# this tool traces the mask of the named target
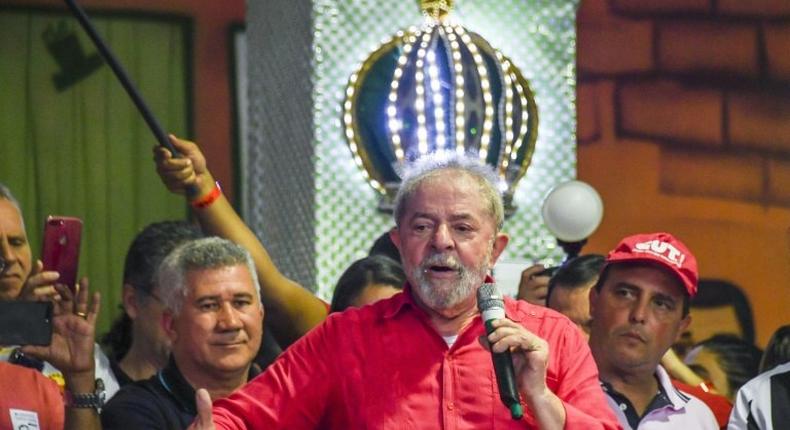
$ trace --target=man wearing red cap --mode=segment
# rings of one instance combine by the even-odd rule
[[[590,295],[590,307],[592,318],[590,346],[600,373],[601,383],[610,405],[624,429],[717,429],[718,425],[710,409],[698,399],[673,387],[665,370],[659,364],[662,356],[690,323],[689,300],[696,292],[698,275],[696,259],[684,244],[668,233],[638,234],[626,238],[608,255],[600,277]]]

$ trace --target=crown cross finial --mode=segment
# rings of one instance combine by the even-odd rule
[[[453,0],[419,0],[420,7],[423,12],[429,16],[439,21],[443,20],[447,16],[451,10],[453,6]]]

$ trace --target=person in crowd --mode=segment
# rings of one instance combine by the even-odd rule
[[[771,337],[761,359],[759,371],[762,373],[772,369],[776,366],[790,361],[790,325],[784,325],[775,331]]]
[[[397,248],[390,237],[389,230],[378,237],[374,242],[368,252],[368,256],[383,255],[398,263],[401,261],[400,254]]]
[[[334,314],[292,346],[263,374],[224,400],[216,400],[212,414],[210,399],[202,389],[198,393],[199,416],[192,428],[262,428],[270,429],[427,428],[583,428],[588,429],[617,428],[615,419],[605,404],[594,363],[585,341],[569,320],[553,311],[524,302],[504,298],[508,318],[496,320],[486,342],[479,340],[486,332],[476,305],[476,291],[485,280],[492,281],[488,274],[509,240],[500,230],[503,223],[503,207],[495,173],[478,160],[454,155],[446,157],[424,157],[407,170],[395,202],[395,226],[390,235],[399,249],[407,282],[402,293],[367,306]],[[520,421],[512,419],[508,408],[499,401],[488,343],[494,352],[511,351],[525,415]]]
[[[729,421],[728,430],[782,430],[790,428],[790,379],[790,361],[762,373],[742,386],[736,396],[735,404]]]
[[[589,294],[590,290],[596,282],[599,274],[604,264],[604,256],[596,254],[590,254],[577,257],[563,264],[554,274],[549,281],[546,301],[548,307],[565,315],[581,329],[585,336],[589,336],[589,328],[591,320],[589,309]]]
[[[207,167],[205,158],[195,143],[179,139],[171,135],[170,140],[176,150],[180,153],[182,157],[176,158],[165,148],[158,146],[153,149],[158,174],[169,190],[173,192],[186,194],[195,215],[204,233],[225,238],[249,250],[255,264],[260,285],[261,300],[267,311],[267,327],[281,348],[286,348],[327,317],[329,306],[305,288],[288,278],[280,272],[259,240],[239,216],[225,197]]]
[[[356,261],[349,266],[340,277],[335,287],[330,308],[331,312],[342,311],[349,307],[358,307],[375,302],[384,298],[388,298],[401,291],[406,277],[400,264],[385,255],[374,255]]]
[[[566,315],[588,336],[592,320],[589,310],[589,298],[590,290],[597,284],[600,273],[606,262],[604,256],[593,254],[575,258],[563,264],[551,278],[547,301],[548,307]],[[732,407],[729,401],[724,397],[702,389],[697,386],[705,381],[697,375],[676,356],[670,347],[661,360],[661,364],[667,371],[672,378],[671,382],[673,386],[702,400],[713,412],[719,427],[726,427]],[[678,375],[690,381],[692,385],[676,379]]]
[[[110,352],[111,363],[113,371],[122,386],[133,381],[144,380],[149,378],[166,365],[170,351],[169,340],[160,324],[164,306],[154,286],[154,274],[161,261],[179,244],[203,237],[199,229],[191,223],[180,221],[164,221],[149,224],[134,238],[126,254],[123,275],[122,315],[114,322],[110,331],[103,337],[102,342]]]
[[[517,298],[539,306],[546,306],[546,299],[548,292],[548,285],[552,272],[539,263],[528,267],[522,271],[518,287]]]
[[[610,407],[616,414],[621,426],[626,429],[672,429],[677,428],[716,429],[718,426],[711,410],[701,401],[673,387],[668,374],[659,363],[662,357],[690,322],[689,302],[696,292],[698,277],[696,259],[684,244],[668,233],[651,233],[626,237],[607,256],[605,265],[590,295],[590,309],[592,317],[590,345]]]
[[[700,343],[689,351],[684,361],[692,370],[720,393],[726,397],[732,402],[738,389],[745,383],[757,375],[762,351],[754,345],[749,343],[737,336],[729,334],[723,334],[714,336]]]
[[[58,278],[57,272],[43,271],[43,264],[39,261],[33,261],[32,255],[25,228],[25,224],[19,204],[7,186],[0,182],[0,255],[4,262],[3,268],[0,272],[0,300],[6,300],[46,298],[54,294],[53,284]]]
[[[0,252],[0,256],[4,261],[4,266],[0,273],[0,300],[54,300],[59,299],[55,286],[59,277],[59,273],[52,271],[44,271],[42,262],[38,260],[34,263],[26,232],[24,219],[18,202],[7,187],[0,183]],[[36,369],[63,386],[64,376],[60,370],[48,362],[25,356],[22,350],[15,345],[0,345],[0,360],[22,365]],[[108,358],[96,343],[94,356],[97,377],[102,379],[107,399],[119,390],[119,383],[111,368]]]
[[[260,302],[257,276],[251,257],[244,248],[222,238],[210,237],[187,242],[176,247],[162,262],[156,273],[155,288],[166,308],[161,321],[165,331],[171,342],[171,358],[166,367],[147,380],[135,382],[124,387],[103,409],[101,418],[103,429],[185,429],[195,416],[195,387],[205,387],[214,398],[221,399],[240,387],[260,371],[251,364],[260,347],[264,309]]]

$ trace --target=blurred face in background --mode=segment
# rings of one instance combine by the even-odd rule
[[[161,368],[166,365],[170,352],[170,340],[161,324],[163,312],[165,308],[154,287],[151,293],[128,284],[124,284],[124,307],[133,323],[133,338],[135,343],[140,343],[140,349],[145,350],[157,367]]]
[[[597,278],[582,286],[573,288],[557,285],[553,289],[552,293],[546,306],[561,313],[567,317],[578,326],[585,336],[589,337],[591,318],[590,314],[589,297],[590,291],[597,281]]]
[[[30,247],[27,238],[23,219],[20,210],[10,201],[0,197],[0,256],[4,261],[5,268],[0,273],[0,300],[12,300],[16,299],[32,269],[32,259]]]

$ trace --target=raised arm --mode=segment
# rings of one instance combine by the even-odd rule
[[[195,143],[171,136],[172,145],[184,156],[175,159],[167,149],[160,147],[154,149],[157,170],[162,180],[169,190],[183,195],[188,187],[192,187],[197,192],[187,197],[190,203],[199,202],[210,204],[192,204],[193,212],[206,233],[226,238],[246,248],[251,254],[254,261],[261,286],[261,298],[268,315],[267,322],[275,338],[284,349],[326,318],[328,310],[327,305],[307,290],[282,274],[272,261],[266,249],[235,211],[229,201],[222,195],[212,201],[211,197],[215,190],[215,181],[208,169],[205,158]]]

